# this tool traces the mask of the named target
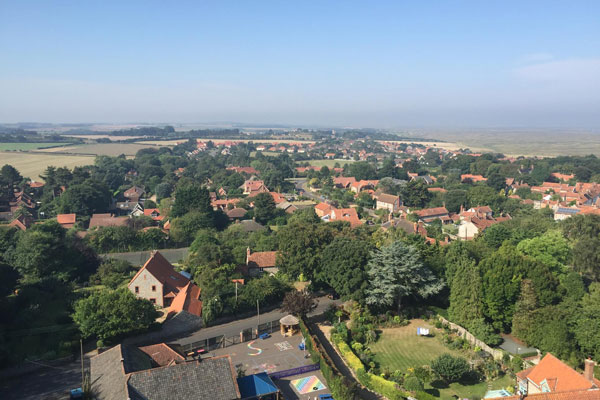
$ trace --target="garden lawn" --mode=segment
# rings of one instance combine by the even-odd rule
[[[311,166],[315,166],[320,167],[326,166],[331,169],[337,162],[342,167],[346,164],[350,164],[354,162],[354,160],[345,160],[327,159],[324,159],[320,160],[309,160],[307,161]]]
[[[448,349],[441,341],[439,335],[435,337],[429,337],[417,336],[417,327],[429,328],[431,332],[436,332],[435,328],[424,320],[416,319],[411,321],[409,325],[397,328],[386,328],[382,330],[382,334],[378,341],[370,346],[371,349],[375,356],[375,360],[383,371],[387,366],[391,371],[398,370],[406,371],[407,368],[428,365],[441,354],[448,353],[457,356],[465,357],[460,352]]]

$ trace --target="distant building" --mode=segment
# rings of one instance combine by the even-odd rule
[[[376,210],[385,209],[391,213],[395,213],[400,209],[401,203],[400,197],[395,195],[385,194],[380,194],[376,196]]]
[[[58,214],[57,217],[57,221],[63,228],[68,229],[73,228],[76,222],[76,214],[72,213],[73,214]]]
[[[277,251],[254,252],[253,254],[248,246],[247,251],[247,256],[246,263],[248,270],[249,274],[254,274],[266,272],[272,274],[279,272],[276,266]]]

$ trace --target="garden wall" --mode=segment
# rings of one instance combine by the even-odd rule
[[[482,341],[478,339],[463,327],[449,321],[443,317],[438,315],[439,320],[443,323],[447,324],[452,330],[457,330],[458,334],[473,345],[477,346],[488,353],[492,355],[494,359],[498,360],[502,360],[504,354],[508,354],[503,351],[499,349],[495,349],[491,347]],[[510,360],[512,360],[513,356],[509,354]]]

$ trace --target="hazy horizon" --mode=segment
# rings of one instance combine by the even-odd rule
[[[182,2],[172,5],[156,1],[107,2],[97,3],[66,1],[49,3],[32,1],[1,3],[0,50],[7,62],[0,63],[0,122],[39,121],[50,123],[144,123],[205,124],[209,121],[238,121],[242,124],[413,129],[599,129],[600,123],[600,3],[588,1],[562,3],[545,1],[486,3],[466,1],[438,4],[383,2],[368,5],[360,2],[304,2],[300,4],[273,2],[204,3]]]

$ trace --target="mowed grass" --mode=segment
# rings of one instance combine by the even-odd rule
[[[382,368],[387,367],[392,370],[400,370],[404,371],[408,368],[421,366],[429,364],[440,355],[444,353],[449,353],[457,356],[461,356],[460,352],[454,351],[447,348],[441,341],[439,337],[429,337],[417,336],[417,327],[428,328],[432,331],[435,331],[434,327],[423,320],[415,319],[409,325],[398,328],[386,328],[382,330],[382,334],[378,341],[370,346],[371,350],[375,355],[375,360],[379,363]]]
[[[447,353],[464,358],[468,358],[459,351],[451,350],[442,343],[439,336],[431,337],[416,336],[417,327],[427,328],[436,332],[434,327],[423,320],[415,319],[408,325],[404,327],[383,329],[381,336],[377,342],[370,347],[375,356],[375,360],[379,365],[381,369],[387,368],[392,371],[397,370],[405,371],[409,368],[427,365],[442,354]],[[479,382],[472,384],[454,383],[446,385],[439,381],[432,382],[433,386],[429,383],[425,387],[425,391],[440,399],[471,398],[475,396],[482,398],[488,390],[505,388],[514,385],[514,380],[508,376],[504,376],[496,380],[489,382]]]
[[[342,168],[345,164],[349,164],[354,162],[354,160],[344,160],[328,159],[324,159],[322,160],[309,160],[308,163],[312,166],[317,166],[321,167],[326,166],[329,168],[333,168],[337,162]]]
[[[55,155],[50,153],[46,154],[42,153],[34,153],[0,152],[0,166],[7,164],[11,165],[17,169],[22,175],[36,181],[40,181],[39,175],[43,173],[48,166],[63,167],[73,168],[73,167],[93,164],[95,157],[91,156],[65,155]]]
[[[52,147],[52,148],[70,145],[70,143],[58,142],[48,142],[44,143],[37,142],[33,143],[0,143],[0,151],[23,151],[34,150],[42,148],[48,148]]]

